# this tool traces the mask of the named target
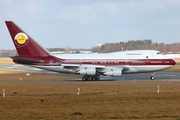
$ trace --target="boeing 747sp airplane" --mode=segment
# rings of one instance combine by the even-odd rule
[[[20,64],[27,65],[33,67],[39,68],[60,73],[77,74],[83,75],[82,80],[100,80],[100,75],[107,76],[121,76],[122,74],[139,73],[151,72],[160,71],[169,68],[174,65],[175,65],[175,61],[163,55],[158,51],[154,50],[136,50],[116,52],[110,53],[88,54],[64,54],[56,56],[51,54],[37,43],[36,41],[14,23],[11,21],[5,21],[13,42],[19,55],[11,57],[15,63]],[[150,79],[154,80],[156,78],[152,73]]]

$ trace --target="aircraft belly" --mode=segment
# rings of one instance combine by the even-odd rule
[[[124,70],[123,72],[124,74],[129,73],[145,72],[149,72],[160,71],[168,68],[172,66],[167,66],[169,65],[165,66],[161,65],[163,66],[129,66],[129,69],[128,70]]]

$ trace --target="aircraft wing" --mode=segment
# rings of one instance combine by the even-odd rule
[[[74,69],[85,68],[90,67],[94,68],[98,70],[99,69],[103,70],[107,68],[112,69],[110,68],[115,69],[128,70],[129,70],[129,67],[121,66],[108,66],[94,65],[87,65],[73,64],[61,64],[62,67],[63,65],[63,67],[68,69],[72,69],[76,68]]]
[[[129,69],[128,67],[118,66],[119,67],[115,66],[108,66],[92,65],[88,65],[72,64],[62,64],[60,65],[67,69],[70,69],[76,72],[77,73],[82,74],[86,73],[88,74],[89,72],[89,75],[94,73],[95,72],[101,75],[109,75],[113,74],[112,75],[117,73],[118,74],[113,76],[119,76],[121,75],[123,70],[127,70]]]
[[[88,65],[74,64],[61,64],[61,66],[65,66],[63,67],[67,68],[80,67],[90,67],[101,68],[105,68],[107,66],[94,65]]]

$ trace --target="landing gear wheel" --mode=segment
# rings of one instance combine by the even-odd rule
[[[97,76],[95,80],[99,81],[101,79],[98,77]]]
[[[151,80],[155,80],[155,76],[151,76],[150,78]]]
[[[82,77],[82,81],[85,81],[87,79],[84,77]]]
[[[90,79],[86,76],[83,76],[82,79],[82,81],[88,81]]]
[[[94,81],[99,81],[100,79],[100,77],[96,75],[92,76],[88,75],[84,75],[82,78],[82,81],[91,81],[89,80]]]
[[[95,79],[95,77],[91,77],[91,81],[94,81]]]

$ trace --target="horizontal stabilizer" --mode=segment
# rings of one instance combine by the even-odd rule
[[[26,58],[14,57],[9,57],[12,58],[14,62],[21,64],[32,64],[43,63],[45,61],[41,60],[34,60]]]

